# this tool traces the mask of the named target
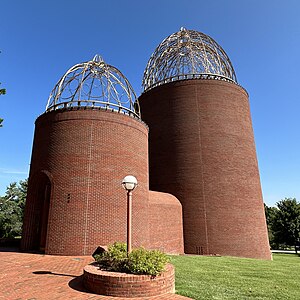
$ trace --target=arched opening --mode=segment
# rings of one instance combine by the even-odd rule
[[[43,175],[44,179],[40,184],[38,194],[38,202],[39,200],[41,206],[40,209],[40,214],[38,230],[38,249],[39,251],[44,253],[45,251],[47,235],[48,220],[50,203],[51,189],[51,183],[49,179],[46,175]]]
[[[33,237],[32,243],[31,250],[44,253],[45,252],[47,236],[48,220],[50,204],[51,192],[51,184],[50,180],[46,174],[42,172],[42,173],[38,174],[37,179],[32,182],[34,191],[33,193],[34,197],[33,215],[32,225],[33,225],[32,231]]]

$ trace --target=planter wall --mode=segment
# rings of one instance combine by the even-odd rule
[[[175,292],[175,274],[173,265],[167,264],[165,271],[160,276],[140,275],[136,275],[123,273],[103,271],[99,269],[96,263],[93,263],[85,266],[84,270],[83,281],[85,288],[94,293],[102,295],[121,297],[144,297],[155,296]]]

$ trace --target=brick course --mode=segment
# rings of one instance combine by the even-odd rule
[[[269,247],[256,154],[247,92],[238,85],[218,80],[185,80],[165,84],[142,94],[139,99],[143,121],[149,126],[149,151],[150,189],[173,194],[181,201],[183,208],[184,245],[185,253],[204,254],[217,254],[268,259],[272,258]]]

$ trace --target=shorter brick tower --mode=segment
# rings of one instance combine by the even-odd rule
[[[126,198],[119,181],[128,174],[132,174],[138,178],[139,186],[134,195],[137,200],[133,204],[133,244],[148,246],[149,242],[148,224],[143,221],[148,219],[148,136],[148,129],[140,119],[138,106],[134,104],[135,95],[129,83],[117,69],[104,63],[98,56],[94,60],[71,68],[58,83],[50,96],[46,112],[37,119],[34,139],[22,244],[24,250],[43,250],[48,254],[86,255],[92,253],[96,246],[126,240]],[[78,89],[74,88],[75,83]]]
[[[138,178],[138,186],[134,191],[132,215],[132,241],[133,247],[141,246],[163,250],[170,253],[183,253],[183,245],[181,206],[176,197],[158,192],[149,202],[148,163],[148,127],[141,121],[139,107],[135,94],[129,82],[118,69],[105,63],[98,55],[93,60],[76,65],[68,70],[64,76],[60,79],[50,95],[45,113],[38,117],[36,121],[22,237],[21,248],[25,251],[38,251],[56,255],[91,255],[97,246],[111,244],[117,241],[126,241],[126,193],[121,186],[121,181],[128,173]],[[174,228],[170,234],[161,232],[149,234],[158,225],[152,220],[159,221],[163,229],[171,224]],[[156,214],[165,209],[165,215]],[[172,220],[163,218],[172,216]]]

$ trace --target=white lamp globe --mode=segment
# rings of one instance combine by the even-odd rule
[[[133,175],[129,175],[125,177],[122,182],[122,185],[125,190],[130,191],[134,190],[137,185],[137,181],[136,177],[132,176]]]

